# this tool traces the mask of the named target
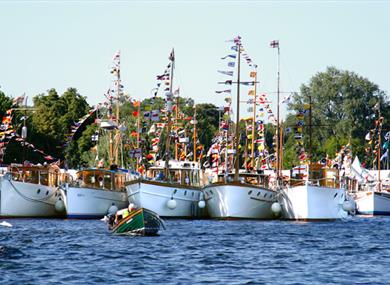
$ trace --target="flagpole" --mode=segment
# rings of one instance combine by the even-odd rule
[[[236,120],[235,141],[235,156],[236,154],[235,166],[234,181],[238,181],[239,179],[239,152],[240,132],[239,127],[240,107],[240,60],[241,46],[239,40],[236,45],[237,49],[238,57],[237,80],[237,103]]]
[[[378,190],[381,191],[381,180],[380,175],[381,163],[380,159],[381,155],[381,131],[382,125],[380,107],[380,97],[378,103],[379,104],[378,111],[378,149],[377,153],[378,175]]]
[[[196,118],[196,105],[194,105],[194,127],[193,142],[194,140],[193,145],[194,143],[193,152],[193,161],[196,162],[196,155],[197,139],[197,131],[196,127],[197,123]]]
[[[168,100],[172,100],[173,92],[172,94],[173,86],[173,80],[174,72],[173,74],[174,66],[174,60],[175,62],[174,55],[174,49],[172,49],[172,51],[169,59],[170,59],[171,63],[170,78],[170,83],[169,94],[171,98],[167,98],[167,136],[166,140],[165,151],[165,179],[168,179],[169,171],[170,148],[170,142],[171,122],[171,111],[168,103],[171,101],[168,101]]]
[[[119,111],[120,93],[120,57],[119,59],[117,69],[117,78],[116,82],[117,96],[116,115],[116,124],[117,122],[116,136],[115,140],[116,144],[114,148],[115,150],[115,164],[118,165],[118,152],[120,141],[119,121]]]
[[[140,144],[140,126],[141,122],[140,111],[140,107],[141,103],[142,102],[138,101],[138,110],[137,127],[137,145],[136,143],[137,151],[134,153],[138,153],[138,151]],[[138,171],[139,165],[139,157],[136,157],[136,171]],[[142,157],[142,152],[141,155]]]
[[[257,98],[257,65],[255,71],[254,88],[254,96],[253,111],[252,130],[252,136],[251,155],[251,166],[253,170],[255,169],[254,164],[254,154],[255,136],[256,117]]]
[[[280,172],[281,167],[280,162],[280,111],[280,50],[279,41],[277,41],[277,47],[278,51],[277,58],[277,119],[276,140],[276,159],[277,157],[276,166],[277,186],[279,186]]]

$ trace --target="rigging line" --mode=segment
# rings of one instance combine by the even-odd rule
[[[58,191],[56,190],[50,195],[44,198],[40,199],[36,199],[30,198],[22,194],[16,187],[12,182],[11,180],[8,180],[11,185],[18,194],[23,198],[28,201],[33,202],[38,202],[53,206],[54,204],[46,202],[44,201],[49,199]],[[39,185],[41,184],[36,184]]]

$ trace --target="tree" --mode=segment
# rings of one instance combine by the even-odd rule
[[[293,98],[293,102],[289,105],[289,109],[296,113],[297,112],[304,109],[304,104],[311,104],[312,116],[312,139],[313,161],[319,160],[327,155],[333,157],[340,147],[350,142],[355,155],[364,156],[364,139],[365,135],[374,124],[373,108],[379,101],[383,114],[389,114],[390,110],[389,102],[386,99],[386,94],[375,84],[353,72],[339,70],[334,67],[328,67],[325,72],[320,72],[311,78],[307,85],[303,84],[300,89],[300,93],[296,93]],[[306,112],[305,119],[305,124],[303,128],[304,144],[307,152],[309,149],[309,116]],[[390,123],[385,121],[385,122],[384,130]]]
[[[12,100],[11,98],[7,96],[1,90],[0,92],[0,118],[2,118],[7,110],[11,108],[12,104]]]

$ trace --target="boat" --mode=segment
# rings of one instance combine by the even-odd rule
[[[116,235],[132,235],[153,236],[157,235],[160,230],[165,228],[164,223],[158,215],[152,211],[148,210],[144,208],[140,208],[132,211],[124,218],[118,217],[119,216],[123,215],[123,210],[118,211],[116,216],[119,221],[115,222],[113,214],[108,220],[109,229],[112,233]]]
[[[163,175],[165,168],[165,161],[158,161],[155,166],[151,167],[148,171],[148,175],[144,178],[138,180],[128,181],[125,183],[129,202],[151,210],[162,217],[177,218],[201,218],[206,216],[204,197],[201,188],[202,183],[201,178],[201,170],[198,163],[186,161],[175,161],[171,160],[169,168],[169,176],[167,180]]]
[[[202,183],[202,171],[196,158],[196,117],[192,121],[194,128],[194,152],[193,161],[187,160],[187,155],[183,154],[184,160],[179,159],[177,143],[175,145],[175,159],[171,159],[171,136],[174,131],[178,136],[178,129],[179,97],[177,93],[175,109],[176,113],[175,118],[173,118],[173,105],[172,107],[173,96],[172,92],[175,60],[173,49],[169,58],[170,61],[166,70],[162,76],[158,76],[161,80],[165,80],[164,85],[170,87],[166,87],[166,118],[168,123],[165,124],[166,134],[165,147],[165,155],[164,160],[158,160],[147,170],[145,175],[136,181],[125,182],[129,203],[135,203],[137,206],[149,209],[162,217],[177,218],[198,218],[205,217],[206,213],[204,209],[205,205],[201,189]],[[182,138],[182,142],[188,142],[190,138]],[[137,144],[138,146],[139,136],[137,136]],[[175,131],[172,127],[176,127]],[[155,139],[159,141],[159,137]]]
[[[0,177],[0,217],[62,217],[65,213],[64,203],[58,187],[60,183],[59,176],[60,169],[55,165],[49,165],[45,166],[39,165],[30,165],[12,164],[4,175]]]
[[[253,81],[247,82],[240,81],[240,59],[242,50],[241,37],[236,37],[232,49],[236,51],[236,55],[230,55],[227,57],[237,58],[237,105],[234,140],[234,149],[229,149],[228,134],[229,126],[220,133],[220,141],[223,141],[223,147],[226,151],[220,150],[225,157],[224,165],[220,167],[217,166],[214,175],[215,179],[210,184],[205,186],[203,190],[208,211],[210,217],[217,219],[271,219],[275,217],[271,209],[272,205],[276,200],[276,192],[267,186],[265,177],[257,173],[257,171],[254,167],[254,136],[252,132],[252,147],[251,150],[252,170],[239,170],[240,160],[239,154],[240,134],[239,124],[240,120],[240,84],[244,84],[254,86],[254,109],[255,111],[257,102],[256,95],[257,75],[257,71],[251,72],[251,74],[255,74]],[[254,111],[252,131],[253,133],[255,128],[256,114]],[[234,170],[229,167],[229,160],[232,165],[234,159]],[[230,116],[230,103],[227,107],[228,116]],[[232,75],[233,71],[221,73],[225,74]],[[225,125],[230,126],[229,119],[227,119]],[[235,63],[229,63],[229,66],[235,67]],[[211,163],[218,163],[218,157],[216,161]],[[216,153],[219,154],[219,146]],[[229,81],[229,85],[233,82]]]
[[[102,168],[90,168],[88,169],[81,170],[76,173],[76,179],[62,185],[61,190],[65,205],[67,218],[86,219],[96,219],[104,217],[109,212],[113,212],[119,209],[127,207],[128,203],[124,182],[127,180],[128,174],[121,170],[115,169],[109,170]]]
[[[390,215],[390,181],[389,176],[390,172],[387,170],[380,170],[380,173],[376,170],[369,170],[362,168],[358,158],[356,156],[351,168],[352,169],[350,185],[348,188],[350,194],[353,198],[356,204],[356,212],[360,215]],[[378,177],[382,177],[379,183]],[[387,173],[387,177],[383,177],[386,175]]]
[[[119,155],[121,148],[121,133],[124,127],[119,122],[119,106],[121,97],[123,94],[120,75],[120,55],[119,52],[114,56],[114,65],[112,71],[116,76],[115,82],[116,90],[116,110],[115,117],[112,112],[114,96],[111,93],[111,87],[106,95],[110,102],[106,102],[107,108],[107,118],[97,120],[99,124],[100,129],[107,132],[108,140],[108,159],[109,169],[104,168],[104,159],[99,160],[97,167],[92,167],[80,170],[76,174],[76,178],[62,185],[61,190],[62,195],[65,202],[66,214],[67,218],[92,219],[96,219],[104,217],[109,212],[114,212],[119,209],[127,207],[128,203],[125,186],[124,185],[125,181],[131,179],[128,171],[118,167],[119,161]],[[96,114],[101,113],[96,111]]]
[[[349,214],[353,212],[355,207],[351,196],[347,192],[340,181],[339,173],[339,169],[325,167],[319,164],[310,164],[310,170],[308,165],[299,166],[299,171],[292,171],[292,174],[288,181],[285,181],[283,187],[279,189],[278,199],[281,206],[282,218],[288,220],[316,221],[325,220],[334,220],[347,218]]]

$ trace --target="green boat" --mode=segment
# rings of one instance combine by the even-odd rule
[[[109,228],[112,233],[119,235],[141,235],[146,236],[157,235],[160,229],[165,229],[164,223],[162,219],[155,213],[151,211],[144,208],[140,208],[133,211],[126,217],[120,220],[115,224],[109,224]]]

